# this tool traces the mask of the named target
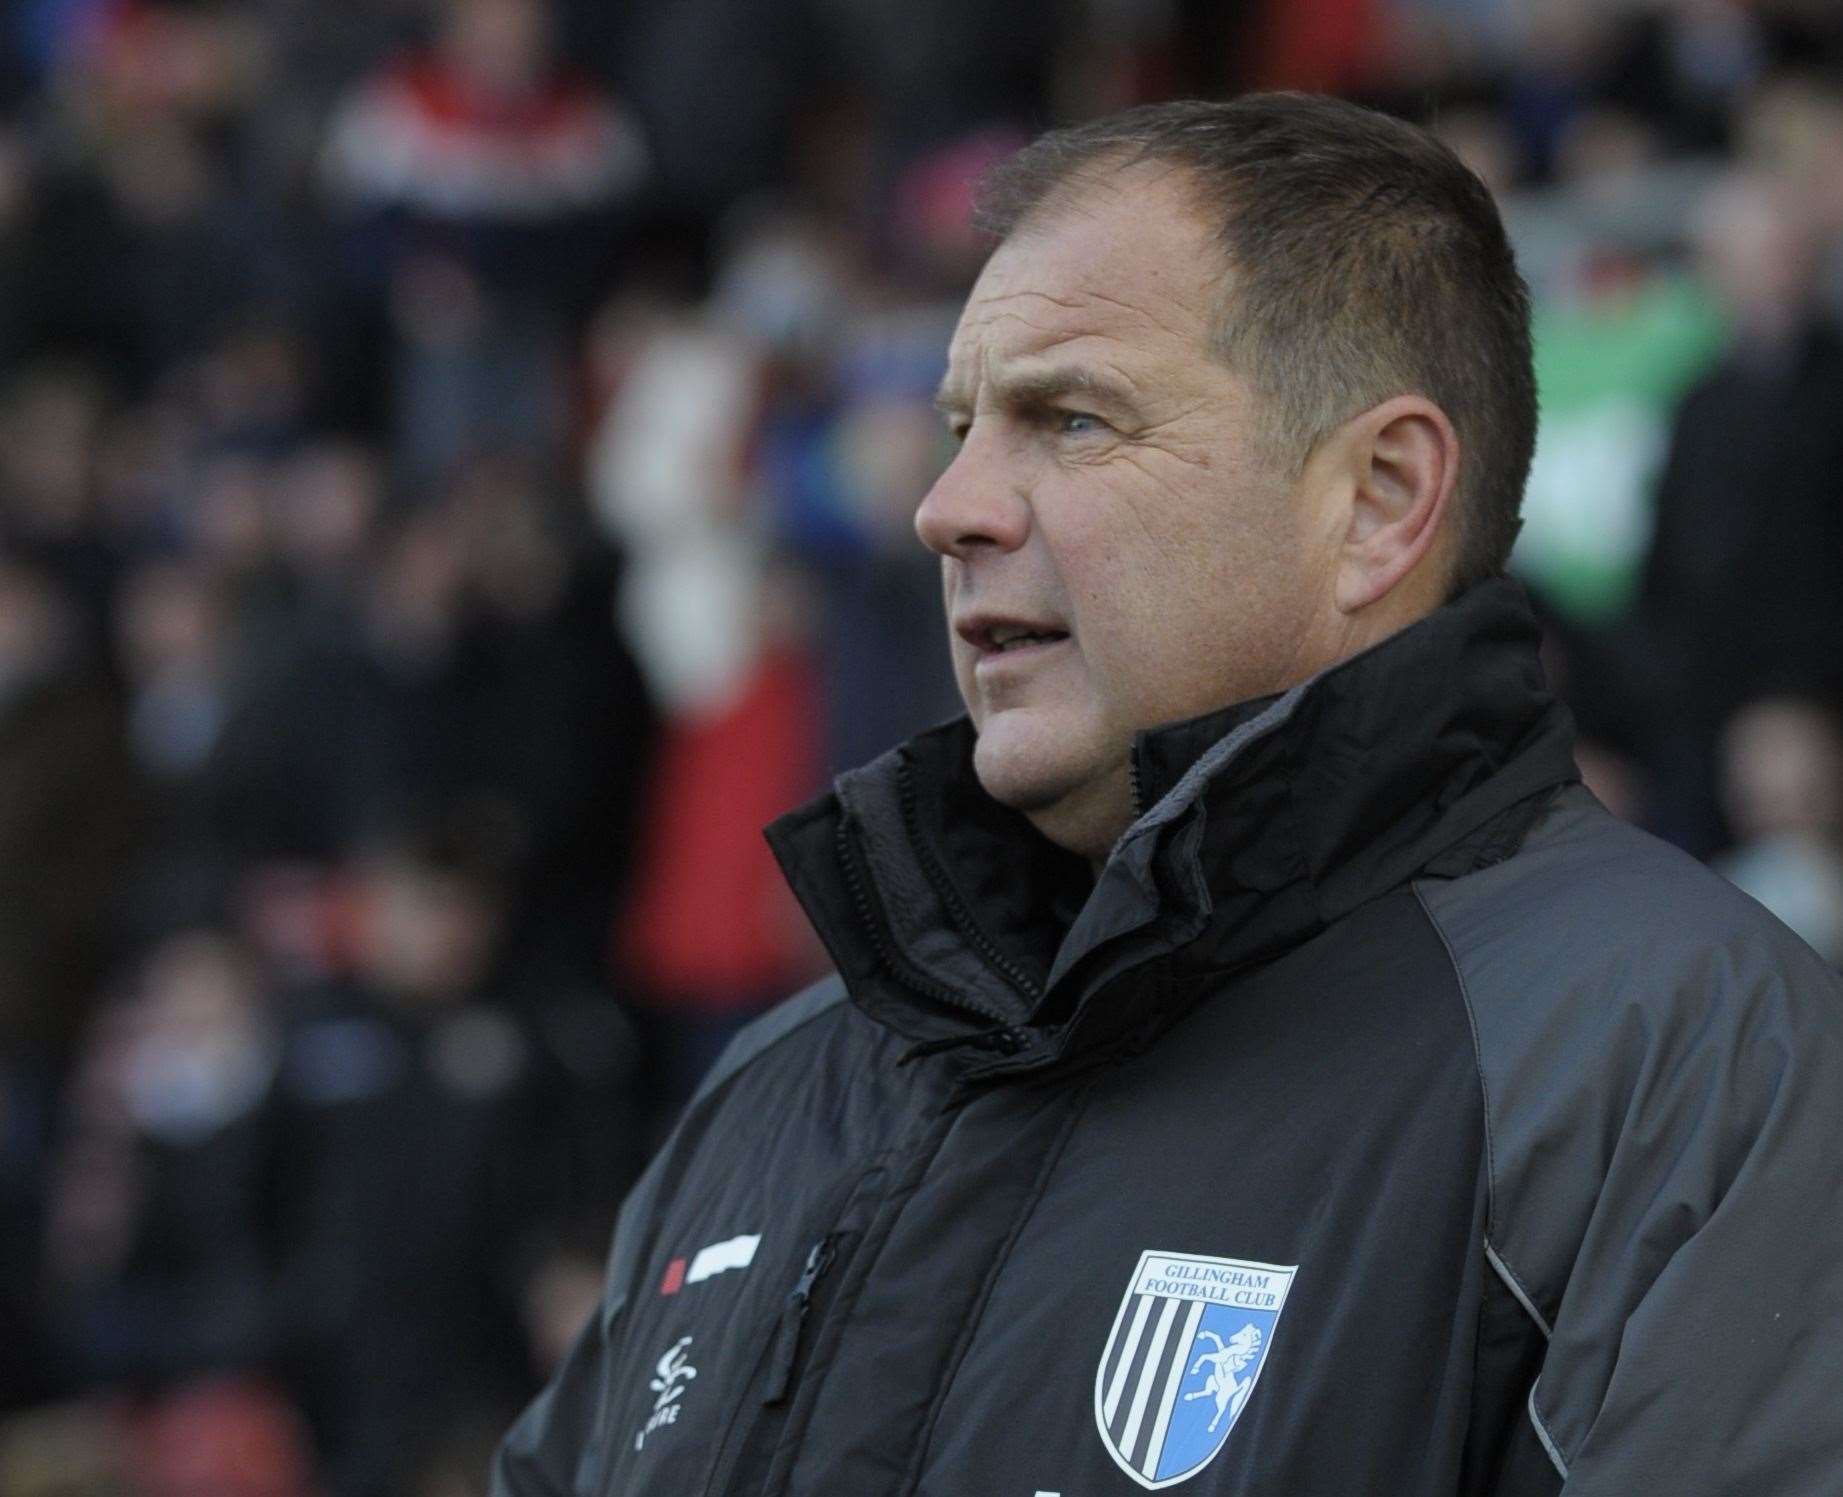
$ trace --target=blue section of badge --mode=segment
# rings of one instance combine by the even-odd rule
[[[1271,1310],[1247,1310],[1213,1303],[1205,1309],[1185,1355],[1186,1368],[1152,1480],[1164,1481],[1200,1467],[1218,1450],[1241,1415],[1272,1340],[1278,1313]]]

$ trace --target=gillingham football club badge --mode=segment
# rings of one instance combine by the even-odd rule
[[[1120,1468],[1142,1487],[1155,1490],[1179,1484],[1203,1470],[1225,1445],[1247,1405],[1268,1356],[1296,1267],[1148,1250],[1142,1254],[1122,1300],[1095,1377],[1095,1415],[1102,1441]]]

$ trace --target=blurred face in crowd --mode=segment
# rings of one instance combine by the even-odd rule
[[[377,859],[366,871],[359,957],[360,969],[389,996],[413,1006],[465,997],[486,975],[498,929],[497,908],[487,891],[465,876],[390,855]]]
[[[302,575],[316,579],[335,577],[361,559],[382,501],[382,470],[377,456],[359,444],[341,441],[315,443],[286,465],[277,476],[274,501],[276,538],[287,562]]]
[[[0,487],[5,490],[12,523],[36,535],[64,535],[88,522],[91,506],[91,469],[104,417],[104,404],[100,391],[88,377],[76,371],[53,370],[24,380],[0,404]]]
[[[544,72],[550,45],[550,15],[546,0],[451,0],[444,40],[449,58],[462,74],[488,92],[516,94],[534,86]]]
[[[207,932],[188,932],[167,941],[152,954],[143,973],[143,990],[150,1020],[163,1035],[180,1043],[211,1045],[226,1043],[226,1037],[237,1038],[259,1026],[258,998],[252,972],[239,950],[228,938]]]
[[[1735,715],[1724,729],[1721,746],[1723,804],[1733,828],[1744,840],[1787,836],[1831,838],[1843,824],[1843,731],[1833,713],[1819,703],[1789,698],[1770,698],[1752,703]]]
[[[1783,338],[1796,331],[1810,308],[1821,257],[1806,216],[1782,186],[1760,176],[1733,174],[1717,182],[1699,206],[1695,227],[1696,266],[1707,285],[1722,301],[1743,337]]]
[[[0,707],[5,707],[12,692],[35,682],[64,661],[73,632],[70,606],[53,581],[31,568],[13,565],[0,557]]]
[[[200,569],[180,563],[157,561],[144,565],[126,579],[116,598],[117,652],[131,682],[139,686],[169,674],[210,673],[226,651],[226,622],[209,581]]]
[[[918,534],[942,559],[954,666],[978,736],[974,765],[984,787],[1061,845],[1098,860],[1132,818],[1127,762],[1134,733],[1285,687],[1345,652],[1330,594],[1337,548],[1328,507],[1304,501],[1318,475],[1281,462],[1262,438],[1262,408],[1247,383],[1209,350],[1223,278],[1222,254],[1174,176],[1144,167],[1054,197],[993,253],[955,331],[940,404],[961,449],[917,511]]]

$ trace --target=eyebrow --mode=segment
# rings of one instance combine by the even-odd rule
[[[1132,387],[1123,379],[1085,365],[1061,364],[1038,370],[1028,370],[1000,376],[992,381],[997,399],[1011,408],[1042,407],[1071,395],[1085,395],[1121,407],[1133,404]],[[972,402],[950,379],[943,382],[932,401],[938,411],[947,416],[967,413]]]

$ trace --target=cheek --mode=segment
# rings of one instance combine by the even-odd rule
[[[1118,601],[1107,614],[1092,651],[1085,651],[1096,695],[1104,700],[1111,713],[1132,728],[1144,727],[1163,718],[1162,706],[1191,671],[1192,642],[1184,637],[1179,608],[1174,599],[1170,607],[1153,600]]]
[[[1081,642],[1081,653],[1096,692],[1126,710],[1160,696],[1159,685],[1183,665],[1181,655],[1199,610],[1208,608],[1212,599],[1166,546],[1152,543],[1142,530],[1131,524],[1095,538],[1079,563],[1066,566],[1064,573]]]
[[[1151,580],[1139,579],[1113,595],[1095,598],[1091,628],[1085,616],[1083,653],[1092,690],[1110,715],[1137,730],[1193,716],[1269,689],[1270,662],[1288,632],[1281,599],[1262,599],[1250,580],[1195,566],[1164,571]]]

